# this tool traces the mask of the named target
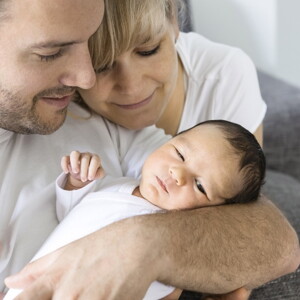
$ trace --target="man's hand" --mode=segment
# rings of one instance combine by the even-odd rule
[[[236,290],[235,290],[232,292],[226,294],[220,295],[214,295],[206,296],[202,299],[205,300],[248,300],[251,293],[251,291],[244,288],[240,288]]]
[[[129,231],[123,230],[127,223],[133,222],[129,219],[121,223],[115,223],[95,233],[61,248],[53,253],[33,262],[26,267],[16,276],[5,281],[8,287],[25,289],[26,290],[15,299],[22,300],[37,300],[60,299],[69,300],[73,299],[104,300],[138,300],[142,299],[148,288],[151,282],[155,280],[152,270],[155,271],[157,260],[152,254],[153,245],[144,243],[145,238],[139,230],[139,224],[134,224]]]
[[[100,158],[98,155],[87,152],[83,153],[76,151],[72,151],[70,155],[62,157],[61,162],[61,166],[64,173],[69,175],[66,182],[64,189],[69,190],[79,189],[83,187],[92,181],[104,176],[104,171],[102,167]]]

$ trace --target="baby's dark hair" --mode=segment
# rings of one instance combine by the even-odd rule
[[[261,188],[265,182],[266,162],[265,156],[261,147],[254,135],[242,126],[235,123],[223,120],[209,120],[200,123],[190,129],[203,125],[214,125],[221,129],[226,139],[232,147],[234,153],[240,157],[239,167],[243,177],[243,187],[235,196],[225,199],[225,203],[229,204],[236,203],[245,203],[257,200],[260,194]]]

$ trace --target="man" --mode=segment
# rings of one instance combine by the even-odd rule
[[[1,29],[0,41],[2,46],[0,51],[1,59],[0,65],[1,69],[0,93],[1,113],[1,127],[8,130],[23,134],[50,134],[59,128],[65,119],[67,107],[75,91],[75,87],[91,88],[95,81],[95,77],[88,50],[88,39],[95,31],[99,25],[103,14],[103,1],[88,1],[84,4],[80,1],[57,1],[57,5],[49,1],[7,1],[3,0],[0,2],[1,8]],[[61,6],[58,10],[56,6]]]
[[[92,151],[101,148],[101,156],[108,165],[107,169],[115,176],[123,173],[118,163],[118,150],[110,139],[110,133],[104,130],[108,125],[102,119],[96,117],[89,120],[67,118],[63,126],[68,106],[77,87],[88,89],[94,84],[95,78],[89,55],[87,41],[100,24],[103,11],[103,2],[98,0],[0,0],[0,125],[1,181],[0,240],[0,268],[1,280],[23,267],[57,224],[52,183],[60,167],[55,165],[59,156],[76,146],[80,152],[88,145]],[[297,236],[280,212],[266,200],[255,204],[152,215],[132,218],[111,225],[62,249],[32,265],[21,280],[10,281],[10,286],[23,287],[34,280],[20,299],[137,299],[141,299],[150,283],[156,280],[182,288],[212,293],[225,293],[243,286],[250,288],[276,277],[294,270],[298,266],[299,250]],[[83,114],[75,108],[75,113]],[[46,163],[41,158],[47,157]]]
[[[34,222],[29,225],[30,215],[29,209],[32,205],[30,197],[24,202],[20,202],[19,194],[24,193],[26,182],[30,181],[39,166],[34,163],[41,163],[38,156],[38,151],[44,151],[43,144],[39,146],[35,144],[39,136],[34,134],[43,135],[53,133],[62,125],[66,117],[67,107],[72,99],[76,87],[89,88],[93,86],[95,81],[95,75],[91,62],[88,46],[88,40],[101,23],[104,10],[103,1],[96,0],[80,1],[54,1],[0,0],[0,112],[1,150],[1,169],[0,178],[1,186],[0,257],[1,291],[3,287],[4,277],[18,270],[22,264],[18,254],[24,255],[23,265],[35,252],[36,247],[57,224],[53,214],[44,214],[45,222]],[[32,247],[16,242],[15,247],[11,246],[14,240],[19,241],[27,236],[18,234],[25,223],[27,231],[31,231]],[[26,175],[22,183],[12,174],[14,167],[8,160],[14,161],[23,169],[22,173]],[[21,205],[27,206],[19,213],[17,207]],[[7,260],[17,262],[19,267],[10,264]],[[29,165],[24,165],[27,159],[32,161]],[[17,139],[24,139],[24,144]],[[36,215],[35,220],[42,219]],[[24,136],[18,134],[31,134]],[[49,206],[48,210],[54,210]],[[18,247],[22,248],[19,253]]]

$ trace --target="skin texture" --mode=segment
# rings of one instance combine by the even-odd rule
[[[192,209],[207,206],[219,205],[225,203],[224,199],[232,197],[238,193],[242,185],[241,176],[239,173],[239,157],[234,155],[233,151],[220,129],[212,125],[201,125],[175,137],[153,152],[146,160],[143,167],[140,186],[136,188],[133,194],[147,200],[158,207],[169,210],[176,209]],[[61,161],[61,167],[65,174],[68,174],[64,188],[66,190],[72,190],[82,188],[94,180],[102,177],[104,173],[99,155],[89,153],[81,153],[77,151],[72,151],[70,156],[64,156]]]
[[[0,54],[0,127],[19,133],[31,133],[48,134],[53,132],[61,126],[65,118],[68,104],[72,99],[76,86],[84,89],[93,87],[95,81],[95,76],[91,62],[87,43],[90,36],[95,32],[101,21],[104,9],[102,1],[91,0],[87,1],[57,0],[53,1],[39,0],[28,1],[11,0],[7,12],[9,17],[0,23],[0,41],[1,45]]]
[[[102,167],[101,160],[99,156],[91,153],[81,153],[77,151],[72,151],[69,156],[62,157],[61,162],[61,167],[64,173],[70,175],[67,178],[64,188],[66,190],[75,190],[84,187],[92,181],[103,177],[105,173]]]
[[[267,281],[295,270],[299,263],[299,245],[297,236],[280,212],[266,199],[262,197],[258,203],[219,207],[202,208],[198,210],[136,217],[118,222],[67,246],[25,268],[21,275],[6,281],[9,287],[29,288],[16,299],[84,299],[127,300],[141,299],[152,280],[157,280],[182,288],[210,293],[227,293],[245,286],[250,289]],[[133,53],[124,53],[123,60],[116,61],[115,67],[117,71],[112,70],[104,73],[97,80],[96,88],[101,90],[103,98],[103,116],[110,116],[108,99],[115,103],[121,96],[128,105],[147,99],[166,79],[149,78],[140,71],[161,68],[152,62],[145,65]],[[168,98],[163,106],[170,109],[156,111],[152,117],[153,111],[147,115],[145,110],[143,116],[144,121],[139,118],[128,128],[140,128],[154,122],[165,129],[170,133],[175,133],[181,116],[180,112],[184,102],[184,95],[181,65],[174,50],[167,48],[168,55],[176,58],[161,70],[174,76],[172,83],[176,89],[170,88],[168,95],[173,95]],[[97,112],[95,93],[89,98],[81,91],[88,104]],[[177,30],[169,32],[167,40],[174,43]],[[120,125],[127,121],[119,106],[120,112]],[[135,121],[135,114],[127,107],[126,112],[132,114],[129,119]],[[80,67],[77,62],[73,62],[74,70]],[[168,70],[168,65],[174,70],[178,70],[177,74]],[[39,90],[30,97],[30,103]],[[169,118],[172,113],[175,109],[174,119]],[[59,86],[56,79],[52,87]],[[109,74],[115,71],[115,77]],[[165,61],[160,59],[157,63]],[[149,82],[145,87],[144,82]]]
[[[96,82],[95,86],[87,91],[79,91],[87,104],[96,112],[102,115],[110,120],[130,129],[140,129],[158,122],[166,108],[169,104],[171,97],[177,88],[177,77],[178,64],[177,55],[174,42],[178,33],[178,28],[174,25],[170,25],[166,33],[158,35],[157,39],[151,42],[129,50],[116,59],[113,67],[97,74]]]
[[[248,299],[251,293],[252,292],[244,288],[241,288],[234,291],[223,295],[219,295],[204,297],[203,300],[241,300]]]
[[[296,238],[288,223],[279,218],[278,211],[271,205],[266,205],[266,201],[260,201],[254,205],[249,204],[209,207],[196,210],[172,212],[164,214],[147,215],[127,219],[116,223],[56,251],[52,254],[31,264],[22,271],[21,277],[12,279],[6,283],[15,288],[28,286],[27,290],[16,299],[53,299],[140,299],[151,282],[156,279],[162,282],[183,288],[202,291],[208,293],[226,293],[245,285],[251,289],[257,284],[270,279],[270,272],[275,277],[279,276],[278,270],[280,265],[281,272],[291,272],[299,261],[291,258],[299,257],[299,247],[293,242]],[[279,243],[277,238],[268,231],[275,223],[278,235],[286,235],[286,244]],[[259,221],[253,230],[245,230],[246,224],[243,220],[251,219],[255,216]],[[195,248],[189,246],[193,243],[203,253],[194,260],[191,255]],[[193,234],[182,236],[181,229],[188,224],[189,228]],[[236,252],[234,256],[225,255],[225,250],[220,252],[219,248]],[[255,247],[248,248],[249,240],[256,240]],[[282,253],[280,261],[273,262],[278,253]],[[260,243],[261,237],[265,237],[267,232],[269,237]],[[170,235],[169,227],[174,229],[175,234]],[[218,249],[214,245],[214,240],[218,240]],[[182,253],[189,256],[190,260],[186,260]],[[120,261],[122,261],[122,272],[120,272]],[[145,265],[150,266],[145,273]],[[106,272],[105,279],[100,275]],[[251,284],[248,278],[251,272]],[[256,263],[251,263],[254,256]],[[235,272],[240,273],[237,279]],[[111,247],[117,243],[119,247]],[[72,249],[72,257],[68,252]],[[225,236],[219,232],[226,232]],[[159,243],[163,247],[156,247]],[[97,255],[93,252],[97,248]],[[73,281],[79,283],[74,286]],[[106,271],[109,267],[110,273]],[[273,256],[268,255],[273,252]]]
[[[143,167],[140,188],[141,195],[146,199],[157,206],[167,209],[187,209],[224,204],[226,198],[232,197],[238,193],[242,185],[241,176],[239,173],[239,159],[234,154],[229,144],[224,137],[220,129],[210,125],[202,125],[175,137],[150,155],[147,159]]]

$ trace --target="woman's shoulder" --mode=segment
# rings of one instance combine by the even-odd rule
[[[180,32],[177,42],[177,47],[178,51],[189,52],[200,54],[212,55],[225,56],[233,52],[239,51],[239,49],[235,47],[216,42],[213,41],[195,32],[187,32],[189,33]]]
[[[186,73],[191,76],[196,73],[197,78],[200,72],[204,76],[219,76],[224,67],[230,63],[234,63],[238,64],[242,61],[251,61],[245,53],[241,49],[220,43],[214,42],[199,34],[194,32],[184,33],[181,32],[177,41],[176,48],[180,58],[183,63]]]

